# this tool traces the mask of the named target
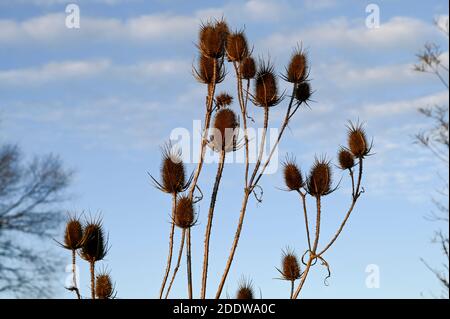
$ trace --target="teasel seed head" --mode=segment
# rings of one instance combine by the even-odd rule
[[[114,298],[114,283],[113,285],[110,275],[106,272],[102,272],[96,276],[96,279],[95,292],[98,299],[109,299]]]
[[[308,68],[308,60],[306,55],[301,49],[297,49],[292,55],[288,67],[286,67],[286,74],[282,77],[287,81],[293,83],[300,83],[306,80],[307,76]]]
[[[238,32],[230,33],[227,38],[226,45],[226,49],[228,60],[234,62],[239,62],[249,55],[249,52],[247,42],[245,35],[243,31]]]
[[[342,170],[345,170],[353,168],[355,165],[354,155],[351,152],[344,148],[341,148],[339,151],[338,155],[339,165]]]
[[[309,101],[312,94],[310,83],[308,81],[304,81],[297,84],[294,92],[295,96],[294,96],[298,103],[302,104],[303,103],[308,104]]]
[[[82,247],[83,237],[83,228],[82,224],[80,220],[77,216],[71,216],[67,221],[65,230],[64,241],[63,247],[70,250],[76,250]]]
[[[198,70],[194,66],[193,71],[194,75],[198,81],[202,83],[207,84],[219,83],[223,81],[225,77],[225,71],[223,63],[223,60],[219,59],[219,60],[202,55],[199,59],[198,64]]]
[[[244,79],[248,80],[254,78],[254,77],[256,73],[256,67],[254,59],[250,56],[246,56],[240,63],[239,68],[240,75],[242,79]]]
[[[301,171],[296,163],[294,158],[292,157],[287,157],[283,164],[283,170],[285,183],[287,187],[290,191],[297,191],[304,187],[304,182],[303,177]]]
[[[255,76],[255,86],[254,101],[255,105],[265,107],[271,107],[277,105],[281,100],[281,99],[278,93],[278,88],[277,77],[274,71],[273,65],[268,62],[260,61],[258,69]]]
[[[325,158],[320,159],[316,158],[315,162],[312,167],[309,174],[307,181],[307,192],[312,196],[317,198],[323,196],[327,195],[334,191],[332,188],[332,169],[329,161]]]
[[[354,124],[350,122],[348,129],[348,147],[349,149],[355,157],[360,159],[363,158],[369,154],[372,146],[368,143],[365,130],[361,124]]]
[[[199,44],[198,46],[201,54],[207,57],[215,59],[221,58],[224,54],[225,45],[227,28],[224,28],[226,24],[220,23],[214,23],[210,22],[201,26],[199,34]]]
[[[253,285],[251,281],[244,278],[240,280],[236,297],[237,300],[253,300],[254,298],[254,290]]]
[[[301,275],[301,271],[299,262],[297,257],[294,253],[294,252],[290,250],[285,250],[287,251],[283,251],[282,262],[282,269],[281,274],[284,280],[291,281],[295,281],[299,279]]]
[[[195,214],[193,202],[188,196],[183,195],[178,198],[175,213],[175,217],[174,221],[175,225],[182,229],[186,229],[190,228],[195,225]]]
[[[89,262],[96,262],[102,260],[106,255],[108,251],[108,241],[105,235],[101,220],[98,218],[87,222],[84,228],[83,246],[81,248],[80,256],[85,260]]]
[[[223,92],[216,96],[216,105],[217,105],[219,109],[227,106],[231,105],[233,101],[233,97],[227,93],[225,92]]]
[[[216,112],[213,126],[214,130],[213,134],[209,143],[209,145],[214,151],[219,152],[223,150],[226,152],[235,151],[237,148],[237,129],[239,125],[238,118],[234,111],[228,108],[223,108]]]

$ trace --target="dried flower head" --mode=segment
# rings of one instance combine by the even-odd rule
[[[307,68],[308,62],[306,54],[300,49],[297,49],[292,55],[288,67],[286,67],[286,74],[282,77],[287,81],[293,83],[300,83],[304,81],[307,77]]]
[[[239,62],[249,55],[249,52],[247,42],[245,35],[243,31],[238,31],[240,32],[236,32],[228,34],[226,45],[226,49],[228,60],[234,62]]]
[[[110,299],[114,297],[114,283],[113,285],[110,275],[106,272],[102,272],[96,276],[96,279],[95,292],[98,299]]]
[[[254,299],[253,285],[251,281],[244,278],[242,278],[239,283],[238,292],[237,290],[236,299],[239,300],[250,300]]]
[[[250,56],[246,56],[240,63],[239,68],[240,75],[242,79],[247,79],[247,80],[251,79],[255,76],[256,72],[256,67],[254,59]]]
[[[187,229],[195,225],[195,215],[193,201],[187,196],[183,195],[178,198],[175,213],[175,217],[174,221],[175,225],[183,229]]]
[[[279,270],[284,280],[291,281],[295,281],[300,278],[301,274],[301,272],[300,265],[296,256],[293,251],[289,250],[283,251],[282,262],[282,271]]]
[[[213,150],[219,152],[223,150],[227,152],[236,150],[237,146],[238,129],[239,124],[238,119],[234,111],[228,108],[223,108],[218,111],[215,116],[214,121],[214,130],[213,134],[209,143]]]
[[[346,149],[342,148],[339,151],[338,155],[339,165],[342,170],[345,170],[353,168],[355,165],[354,157],[352,153]]]
[[[198,46],[201,53],[204,56],[215,59],[222,57],[224,53],[225,43],[226,38],[225,35],[226,30],[225,29],[226,24],[222,23],[215,23],[209,22],[202,25],[200,29],[199,36],[199,44]]]
[[[305,103],[307,105],[310,100],[310,98],[312,94],[311,89],[311,87],[308,81],[303,81],[305,82],[298,83],[295,88],[294,95],[295,98],[299,104]]]
[[[225,107],[231,105],[233,101],[233,97],[227,93],[225,92],[223,92],[216,96],[216,104],[218,107],[219,108]]]
[[[155,187],[164,192],[172,194],[180,193],[186,190],[189,186],[192,180],[192,175],[186,181],[184,162],[183,164],[181,150],[172,146],[172,144],[168,143],[162,147],[162,162],[160,170],[161,176],[161,182],[159,182],[154,178],[150,175]]]
[[[273,65],[268,62],[260,61],[259,65],[258,70],[255,76],[255,83],[254,104],[260,106],[265,107],[269,107],[277,105],[281,100],[278,91],[277,77],[274,71]]]
[[[68,219],[66,225],[64,239],[64,243],[63,247],[70,250],[76,250],[82,247],[83,235],[83,229],[82,224],[80,220],[77,216],[73,216]]]
[[[194,75],[198,81],[202,83],[207,84],[219,83],[223,81],[225,77],[225,70],[223,64],[223,60],[218,60],[201,55],[199,59],[198,70],[194,66],[193,71]]]
[[[102,260],[106,255],[108,251],[108,245],[107,240],[105,236],[102,224],[101,219],[97,218],[86,223],[84,230],[83,245],[81,249],[80,256],[85,260],[89,262],[96,262]]]
[[[356,158],[363,158],[370,153],[371,147],[368,142],[366,137],[366,133],[362,125],[358,124],[354,125],[351,121],[348,127],[348,148]]]
[[[285,183],[288,189],[292,191],[295,190],[299,190],[304,186],[304,182],[303,177],[301,171],[295,161],[295,158],[291,157],[287,157],[283,164],[283,170]]]
[[[310,195],[315,197],[319,197],[330,194],[333,191],[332,186],[332,171],[330,163],[325,157],[320,159],[316,158],[315,162],[312,167],[307,180],[307,191]]]

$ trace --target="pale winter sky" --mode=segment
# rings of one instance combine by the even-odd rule
[[[280,147],[280,159],[287,153],[293,153],[304,170],[309,168],[316,154],[328,154],[334,161],[339,145],[345,143],[347,119],[365,121],[368,134],[374,137],[374,155],[366,161],[365,191],[342,236],[327,256],[333,273],[328,286],[324,286],[325,269],[316,266],[304,289],[304,298],[419,298],[439,289],[439,284],[419,260],[423,257],[434,263],[440,263],[438,248],[429,244],[435,226],[423,217],[433,209],[430,199],[436,190],[438,164],[430,154],[413,143],[413,135],[431,125],[416,110],[423,106],[448,103],[448,93],[432,75],[418,74],[412,70],[416,54],[429,40],[442,45],[444,62],[448,65],[448,39],[433,26],[433,19],[448,19],[448,1],[422,1],[250,0],[246,1],[122,0],[70,1],[79,5],[81,12],[80,29],[65,28],[65,0],[0,0],[0,141],[18,143],[27,154],[58,153],[66,165],[77,172],[71,191],[73,199],[65,205],[68,210],[102,212],[112,247],[105,263],[111,271],[120,298],[157,298],[166,258],[169,223],[170,197],[152,187],[147,172],[157,175],[160,163],[159,147],[176,127],[192,130],[193,120],[201,119],[204,105],[205,87],[194,80],[190,70],[196,57],[197,30],[201,21],[224,16],[233,29],[245,29],[255,57],[270,57],[278,72],[282,72],[294,47],[300,42],[309,54],[314,94],[310,109],[302,109],[293,121]],[[283,248],[290,245],[300,256],[305,250],[304,230],[297,196],[284,191],[281,170],[263,178],[264,198],[262,203],[251,200],[241,243],[225,289],[230,296],[234,295],[239,280],[243,275],[251,278],[263,297],[286,298],[289,292],[288,283],[275,280]],[[242,164],[226,165],[214,221],[209,292],[214,292],[223,269],[238,217],[243,184]],[[193,246],[195,293],[199,292],[200,269],[210,185],[216,170],[216,164],[208,164],[199,180],[206,197],[198,208],[200,225],[193,229]],[[325,199],[322,240],[332,237],[350,200],[345,177],[339,190]],[[371,29],[366,26],[366,6],[373,1],[380,8],[380,28]],[[367,265],[377,265],[381,287],[369,289],[366,285]],[[173,296],[186,297],[184,261],[173,291]],[[286,103],[281,103],[274,112],[271,127],[277,127]],[[66,273],[61,269],[61,287],[55,295],[62,298],[74,297],[63,289]],[[80,287],[87,295],[88,279],[84,263]],[[228,80],[218,89],[234,89],[233,76],[230,70]],[[261,126],[261,111],[251,107],[257,126]],[[70,263],[69,253],[56,250]],[[342,173],[335,169],[335,180],[339,181]]]

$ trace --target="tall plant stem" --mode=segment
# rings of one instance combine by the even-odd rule
[[[224,137],[222,137],[222,150],[220,156],[219,162],[214,185],[213,187],[210,204],[208,215],[208,220],[205,234],[204,251],[204,257],[203,266],[202,279],[201,298],[204,299],[206,298],[207,282],[208,271],[209,257],[209,250],[212,225],[214,214],[215,205],[224,166],[226,153],[224,149],[224,143],[225,145]]]
[[[90,267],[91,283],[91,298],[94,299],[95,299],[95,261],[91,261],[90,263]]]
[[[294,294],[292,299],[297,299],[299,294],[303,287],[309,272],[312,265],[312,262],[317,258],[316,253],[320,235],[321,213],[321,197],[319,196],[317,197],[316,198],[316,206],[317,208],[316,223],[315,238],[314,243],[312,249],[313,250],[309,252],[309,258],[305,270],[302,275],[299,286]]]
[[[168,278],[171,268],[172,261],[173,255],[173,245],[174,239],[175,225],[174,221],[177,202],[177,194],[175,193],[173,194],[172,203],[172,208],[171,227],[169,237],[169,250],[167,262],[166,269],[162,284],[160,290],[160,294],[159,299],[162,299]]]
[[[79,289],[77,284],[76,267],[76,250],[72,250],[72,265],[73,283],[73,290],[74,290],[76,294],[78,299],[81,299],[81,294],[80,296]]]
[[[183,229],[182,233],[180,247],[177,262],[176,266],[175,266],[171,280],[169,284],[169,286],[166,292],[165,299],[168,299],[169,294],[171,289],[174,282],[180,266],[183,252],[185,243],[186,233],[186,229]]]
[[[306,202],[306,195],[299,190],[298,192],[301,197],[303,209],[305,225],[306,229],[307,240],[308,244],[308,248],[311,252],[312,247],[311,246],[311,239],[310,235],[309,226],[308,216]]]
[[[187,247],[186,251],[187,267],[187,271],[188,291],[188,297],[189,299],[193,299],[193,295],[192,276],[192,271],[191,267],[192,263],[191,258],[191,242],[190,231],[190,227],[187,231],[188,236],[187,237]]]

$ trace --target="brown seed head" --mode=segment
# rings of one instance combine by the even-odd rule
[[[84,259],[89,262],[96,262],[102,260],[106,256],[108,249],[107,245],[107,241],[105,238],[104,231],[100,220],[96,220],[89,222],[85,225],[84,230],[83,247],[82,245],[80,256]]]
[[[225,92],[223,92],[216,96],[216,103],[219,108],[225,107],[231,105],[233,101],[233,97],[227,93]]]
[[[81,248],[82,244],[83,236],[83,228],[80,220],[75,216],[69,219],[66,224],[64,240],[64,245],[62,246],[70,250],[76,250],[80,248]]]
[[[249,56],[247,56],[241,61],[239,66],[239,70],[241,77],[241,78],[246,79],[248,80],[253,78],[254,77],[256,73],[256,69],[255,62],[253,58]]]
[[[284,75],[284,79],[289,82],[294,83],[298,83],[302,82],[306,79],[307,75],[307,56],[300,50],[296,50],[292,56],[289,64],[286,70],[286,74]]]
[[[283,279],[290,281],[294,281],[300,278],[301,273],[300,268],[300,266],[297,258],[293,252],[283,252],[282,265],[282,273]]]
[[[256,105],[264,107],[270,107],[275,105],[280,102],[280,98],[278,95],[278,90],[277,77],[274,72],[273,66],[269,63],[265,63],[264,61],[261,61],[257,72],[255,78],[255,92],[254,101]]]
[[[309,101],[312,94],[310,85],[308,81],[303,81],[305,82],[298,83],[295,89],[295,99],[300,103],[306,103]]]
[[[307,191],[311,196],[318,197],[330,194],[332,191],[332,171],[331,166],[329,161],[324,158],[320,159],[320,160],[316,158],[315,162],[310,172],[307,182]]]
[[[304,186],[304,182],[302,174],[295,161],[293,158],[287,158],[285,162],[283,164],[283,170],[285,183],[288,189],[292,191],[295,190],[299,190]]]
[[[226,49],[228,60],[234,62],[239,62],[249,55],[249,52],[246,38],[244,32],[240,31],[241,32],[237,32],[228,34],[226,45]]]
[[[242,279],[239,285],[236,297],[237,300],[250,300],[254,299],[254,295],[252,282],[248,280]]]
[[[199,59],[198,69],[193,69],[194,74],[197,80],[202,83],[207,84],[218,83],[222,82],[225,76],[225,71],[223,65],[223,60],[218,60],[211,58],[202,55]]]
[[[97,274],[96,279],[95,292],[98,299],[110,299],[113,297],[114,293],[114,286],[110,277],[108,273],[102,273],[98,275]]]
[[[178,197],[177,204],[175,214],[175,225],[183,229],[191,228],[195,223],[195,216],[193,203],[191,199],[187,196],[182,196]]]
[[[201,54],[210,58],[216,59],[222,57],[224,53],[226,34],[228,28],[227,26],[225,30],[226,23],[223,22],[219,23],[211,23],[211,22],[201,26],[199,34],[199,47]]]
[[[232,133],[232,130],[236,129],[238,125],[238,122],[236,114],[231,109],[225,108],[218,111],[215,116],[214,123],[214,128],[220,132],[222,140],[223,141],[225,140],[227,133],[230,134]]]
[[[162,191],[173,194],[182,192],[185,188],[186,181],[184,164],[181,157],[181,150],[174,151],[170,145],[166,145],[163,149],[162,164],[161,169]]]
[[[350,169],[355,166],[355,163],[353,154],[349,151],[343,148],[342,147],[339,151],[338,156],[339,164],[341,169],[344,170]]]
[[[348,130],[348,148],[353,154],[356,158],[363,158],[369,154],[371,148],[367,141],[365,130],[363,129],[362,125],[355,125],[350,123]]]

